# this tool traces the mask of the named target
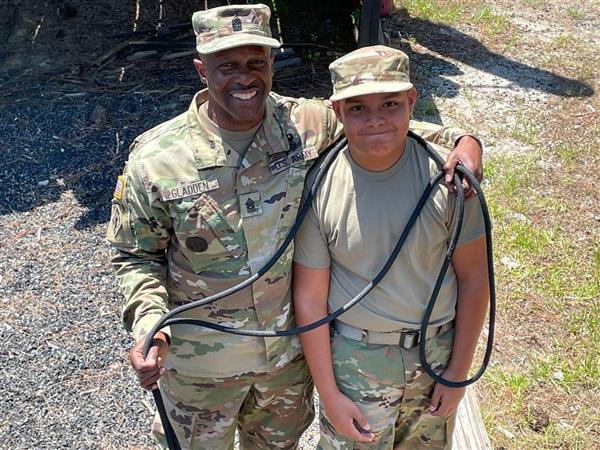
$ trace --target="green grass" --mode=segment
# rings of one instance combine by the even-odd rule
[[[472,90],[467,87],[462,87],[460,91],[460,95],[461,95],[465,98],[472,104],[476,103],[475,102],[475,96]]]
[[[600,158],[599,151],[577,141],[560,143],[555,149],[534,150],[525,154],[491,155],[485,160],[486,195],[494,224],[495,255],[499,298],[498,309],[512,337],[535,335],[544,345],[528,344],[528,339],[518,342],[498,340],[502,347],[516,347],[517,361],[504,363],[489,370],[484,377],[485,389],[483,395],[484,421],[495,445],[506,449],[591,448],[589,429],[592,425],[597,401],[579,405],[571,400],[600,390],[600,248],[596,245],[589,249],[589,242],[600,242],[597,238],[581,242],[575,239],[578,234],[576,211],[579,191],[568,182],[570,173],[579,169],[581,158]],[[520,265],[510,271],[499,262],[506,255]],[[549,170],[559,164],[565,182],[553,178]],[[516,315],[521,316],[518,327],[511,327],[510,323]],[[583,228],[580,233],[586,230],[600,237],[597,228]],[[548,184],[562,187],[549,195]],[[572,226],[561,224],[548,218],[559,218]],[[549,416],[540,418],[540,411],[547,411]],[[516,436],[511,440],[504,429]],[[551,160],[546,167],[538,163]],[[529,140],[536,144],[538,138]]]
[[[526,373],[519,371],[513,371],[513,372],[495,368],[486,375],[487,379],[491,382],[492,388],[509,394],[506,400],[510,409],[515,412],[521,411],[522,403],[527,390],[530,386],[531,380]]]
[[[565,160],[572,161],[578,154],[579,153],[576,147],[567,145],[561,145],[555,150],[560,159]]]
[[[541,255],[552,242],[552,233],[547,230],[537,228],[528,223],[514,222],[508,225],[504,231],[506,234],[508,248],[516,251],[524,256],[528,257]]]
[[[501,191],[502,197],[512,198],[513,202],[511,205],[514,206],[518,199],[513,197],[519,189],[527,189],[531,180],[529,173],[534,171],[540,158],[537,154],[525,154],[521,155],[516,159],[513,155],[502,154],[500,155],[495,155],[485,161],[484,170],[484,177],[491,182],[492,192]],[[492,204],[496,199],[491,199]],[[518,209],[517,212],[523,212]]]
[[[414,113],[417,117],[428,116],[432,116],[440,113],[439,112],[434,100],[430,98],[429,99],[419,100],[416,104],[414,109]]]
[[[553,40],[556,45],[560,48],[565,48],[572,44],[574,37],[568,34],[560,34],[553,39]]]
[[[461,2],[449,2],[451,3],[432,0],[406,0],[404,1],[394,2],[400,6],[405,7],[411,16],[420,18],[424,18],[431,21],[441,23],[452,25],[458,24],[461,20],[464,12]]]
[[[521,42],[521,40],[518,34],[516,33],[509,33],[507,38],[503,41],[502,53],[504,54],[511,51],[517,47]]]
[[[492,7],[488,3],[479,1],[475,2],[457,2],[437,0],[405,0],[396,2],[397,5],[405,8],[412,17],[423,18],[430,21],[453,26],[463,23],[475,23],[479,25],[485,38],[492,39],[501,33],[505,33],[510,30],[510,22],[506,17],[494,13]],[[516,45],[516,40],[513,33],[509,39],[508,45]]]
[[[576,7],[568,7],[566,11],[567,15],[573,19],[578,20],[582,19],[585,17],[585,13],[583,11]]]
[[[492,8],[488,5],[483,5],[472,15],[471,20],[472,22],[479,23],[485,36],[491,38],[503,32],[507,31],[509,23],[506,17],[494,14]]]
[[[510,131],[513,139],[520,142],[531,145],[535,144],[538,140],[538,136],[539,128],[535,123],[524,114],[519,112],[516,115],[516,120]]]
[[[591,353],[587,353],[576,358],[568,357],[569,349],[562,344],[557,345],[553,354],[547,355],[538,354],[531,359],[531,379],[536,381],[537,383],[550,384],[561,390],[567,395],[572,395],[577,388],[590,389],[598,386],[597,380],[599,376],[598,367],[598,358]]]

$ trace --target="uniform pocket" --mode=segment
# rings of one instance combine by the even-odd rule
[[[220,267],[228,261],[237,261],[246,253],[241,231],[235,232],[221,211],[217,203],[206,194],[202,194],[187,210],[183,219],[177,222],[176,234],[181,252],[186,259],[189,266],[194,273],[214,269],[219,265],[219,271],[226,271],[226,268]]]
[[[426,345],[426,351],[427,361],[431,364],[434,371],[440,376],[448,365],[452,354],[454,339],[454,328],[451,329],[441,334],[427,340]]]
[[[448,449],[451,442],[451,435],[448,435],[449,428],[448,423],[451,418],[430,415],[426,412],[420,412],[420,416],[417,421],[416,426],[413,426],[410,433],[403,442],[404,446],[400,446],[400,448],[421,449]]]

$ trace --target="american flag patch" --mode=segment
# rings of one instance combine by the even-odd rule
[[[117,182],[114,190],[113,197],[115,199],[120,200],[123,198],[123,194],[125,189],[125,177],[121,175],[119,176],[118,177]]]

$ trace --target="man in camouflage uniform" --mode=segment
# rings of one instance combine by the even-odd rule
[[[126,299],[122,321],[137,343],[130,352],[130,359],[142,386],[149,389],[159,381],[166,408],[182,448],[232,449],[236,426],[244,449],[295,448],[300,436],[312,420],[312,384],[297,338],[264,338],[242,337],[184,325],[157,333],[147,359],[141,353],[144,337],[164,313],[179,305],[210,296],[243,281],[265,264],[286,236],[296,217],[306,174],[319,153],[332,144],[342,131],[333,110],[322,101],[287,98],[271,92],[273,60],[270,50],[281,45],[271,37],[269,25],[270,10],[264,5],[237,5],[196,12],[192,19],[200,57],[193,62],[207,89],[197,93],[186,112],[140,135],[132,145],[130,157],[115,189],[107,238],[117,250],[113,263]],[[290,292],[292,245],[279,260],[258,282],[230,297],[187,313],[191,317],[215,321],[236,328],[270,330],[290,328],[294,323]],[[480,149],[475,140],[457,130],[424,127],[422,135],[452,144],[460,139],[452,158],[472,160],[475,168],[480,164]]]
[[[460,238],[444,280],[425,336],[418,335],[422,318],[446,255],[449,237],[454,221],[455,198],[441,185],[428,199],[400,252],[384,278],[359,304],[333,322],[334,337],[330,344],[329,327],[325,326],[301,335],[302,347],[319,394],[322,408],[320,450],[361,449],[433,449],[450,448],[456,407],[465,391],[435,383],[422,367],[419,357],[419,340],[425,338],[427,359],[438,373],[453,381],[466,380],[486,311],[488,293],[483,218],[476,198],[466,201]],[[407,56],[401,51],[380,45],[356,50],[330,64],[334,88],[333,107],[344,127],[348,142],[321,182],[309,212],[296,237],[294,260],[294,304],[298,325],[305,325],[344,305],[364,288],[385,264],[430,179],[437,171],[436,165],[414,138],[407,136],[410,115],[416,99],[416,92],[409,78]]]

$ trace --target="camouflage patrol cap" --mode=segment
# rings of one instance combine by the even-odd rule
[[[270,9],[263,4],[229,5],[195,12],[192,17],[193,28],[196,35],[196,48],[199,54],[209,54],[231,48],[250,45],[254,45],[279,48],[281,44],[276,39],[272,38],[269,22],[270,18]]]
[[[376,46],[364,47],[349,53],[333,62],[329,66],[334,92],[330,99],[334,101],[367,94],[395,92],[408,90],[413,87],[409,77],[409,57],[400,50],[381,45]]]

